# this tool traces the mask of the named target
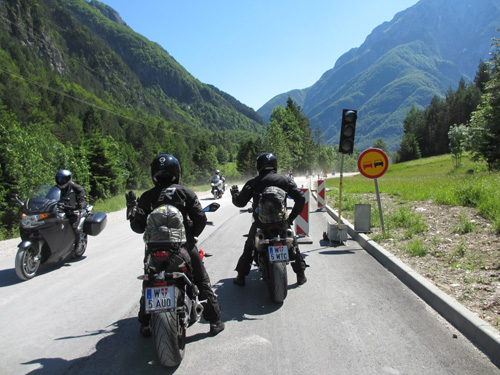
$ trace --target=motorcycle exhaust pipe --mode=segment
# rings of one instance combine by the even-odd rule
[[[198,301],[194,303],[196,304],[195,305],[192,311],[191,315],[193,322],[195,322],[199,321],[202,315],[204,308],[202,304]]]
[[[266,241],[264,234],[261,232],[257,232],[255,236],[255,243],[257,247],[260,243],[264,243],[265,239]]]

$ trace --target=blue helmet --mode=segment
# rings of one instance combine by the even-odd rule
[[[56,174],[55,180],[57,185],[61,190],[67,188],[72,181],[72,173],[68,170],[59,170]]]

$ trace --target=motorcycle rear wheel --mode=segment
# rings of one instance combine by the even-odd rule
[[[153,313],[151,321],[152,332],[158,358],[161,364],[166,367],[174,367],[180,364],[184,356],[186,340],[186,329],[182,323],[180,316],[175,312],[167,312],[154,314]],[[176,287],[175,292],[175,296],[177,303],[182,302],[180,298],[180,292]]]
[[[15,263],[15,270],[18,277],[23,280],[28,280],[36,276],[36,274],[40,266],[41,262],[40,256],[37,253],[36,249],[34,249],[32,245],[28,248],[20,248],[16,254]]]
[[[287,270],[285,262],[280,262],[276,263],[272,263],[268,265],[267,280],[266,279],[269,295],[272,301],[276,303],[282,303],[286,298],[288,289]]]

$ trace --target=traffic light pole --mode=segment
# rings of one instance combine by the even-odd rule
[[[339,211],[338,224],[339,234],[341,230],[341,221],[342,201],[342,191],[343,171],[344,159],[344,155],[343,153],[341,158],[340,177],[339,196]]]

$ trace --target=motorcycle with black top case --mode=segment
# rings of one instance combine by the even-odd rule
[[[15,270],[18,277],[22,280],[28,280],[35,277],[41,265],[55,263],[69,259],[77,259],[82,257],[87,247],[88,235],[95,236],[102,232],[106,226],[107,216],[104,212],[93,212],[93,206],[89,205],[81,211],[79,226],[80,232],[80,245],[75,249],[75,234],[65,212],[60,208],[61,200],[61,191],[57,186],[47,185],[42,185],[32,193],[29,198],[23,201],[16,194],[12,194],[11,198],[20,205],[19,213],[20,219],[20,234],[22,242],[18,246],[15,262]]]

